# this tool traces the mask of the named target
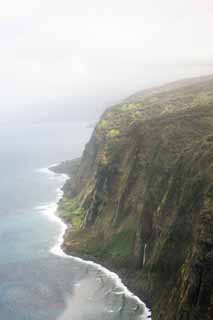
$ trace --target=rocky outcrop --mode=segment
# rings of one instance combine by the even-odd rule
[[[86,147],[78,169],[75,173],[70,186],[72,191],[66,194],[66,201],[76,202],[81,214],[81,222],[75,230],[66,234],[64,246],[67,252],[76,252],[81,255],[88,254],[118,269],[127,270],[129,286],[151,305],[153,320],[193,320],[197,319],[208,320],[213,319],[213,138],[213,76],[192,80],[179,82],[137,94],[106,111],[97,125],[90,141]],[[67,213],[73,215],[74,210]]]

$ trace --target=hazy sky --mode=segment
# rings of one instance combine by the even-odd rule
[[[185,76],[213,73],[213,0],[205,0],[92,0],[88,1],[84,0],[9,0],[0,2],[0,105],[1,117],[4,110],[10,111],[29,110],[33,108],[44,112],[58,108],[69,108],[76,116],[80,111],[93,116],[95,110],[99,112],[106,106],[142,88]]]

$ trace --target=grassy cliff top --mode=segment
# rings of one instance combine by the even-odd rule
[[[170,84],[140,92],[126,99],[121,103],[106,110],[97,126],[97,129],[100,134],[106,134],[107,138],[114,139],[124,130],[138,120],[146,120],[191,109],[207,106],[213,103],[213,76],[178,81]]]
[[[137,124],[148,123],[149,120],[165,118],[170,117],[171,119],[181,113],[186,114],[188,110],[190,114],[194,111],[201,111],[212,106],[213,106],[213,75],[204,77],[178,81],[159,87],[143,91],[129,97],[119,104],[112,107],[106,110],[96,127],[95,132],[97,143],[103,143],[105,146],[105,153],[106,159],[102,159],[103,162],[107,161],[108,147],[118,143],[120,138],[127,134],[129,129],[133,127]],[[213,120],[209,119],[210,123]]]

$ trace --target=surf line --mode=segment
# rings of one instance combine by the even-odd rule
[[[141,310],[141,315],[140,319],[142,320],[151,319],[151,311],[146,307],[145,303],[141,301],[139,297],[132,293],[123,283],[120,277],[116,273],[112,272],[106,268],[99,264],[92,261],[82,259],[82,258],[72,256],[65,253],[62,248],[65,233],[68,228],[67,224],[57,215],[58,203],[63,197],[64,192],[63,192],[62,188],[65,183],[69,178],[69,176],[65,174],[61,174],[52,172],[49,168],[58,164],[54,164],[47,168],[40,169],[39,171],[53,177],[60,178],[62,182],[61,186],[57,190],[57,194],[55,202],[51,203],[52,204],[36,207],[43,212],[43,213],[50,221],[58,223],[60,227],[60,232],[56,243],[50,250],[51,253],[57,256],[68,259],[72,259],[92,267],[98,271],[102,272],[104,274],[110,279],[114,281],[117,288],[121,291],[120,293],[125,295],[125,296],[135,300],[138,306],[138,310]]]

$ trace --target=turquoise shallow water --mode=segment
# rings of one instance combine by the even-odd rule
[[[86,123],[60,123],[46,124],[11,127],[6,126],[0,127],[0,174],[1,178],[0,191],[0,319],[9,320],[67,320],[124,319],[146,319],[142,316],[144,306],[126,292],[114,275],[108,274],[95,266],[76,259],[57,256],[51,253],[50,249],[56,244],[61,231],[59,223],[49,220],[44,211],[53,207],[58,195],[58,190],[62,185],[64,180],[62,176],[52,175],[41,169],[58,162],[80,156],[84,146],[91,134],[91,129],[87,128]]]

